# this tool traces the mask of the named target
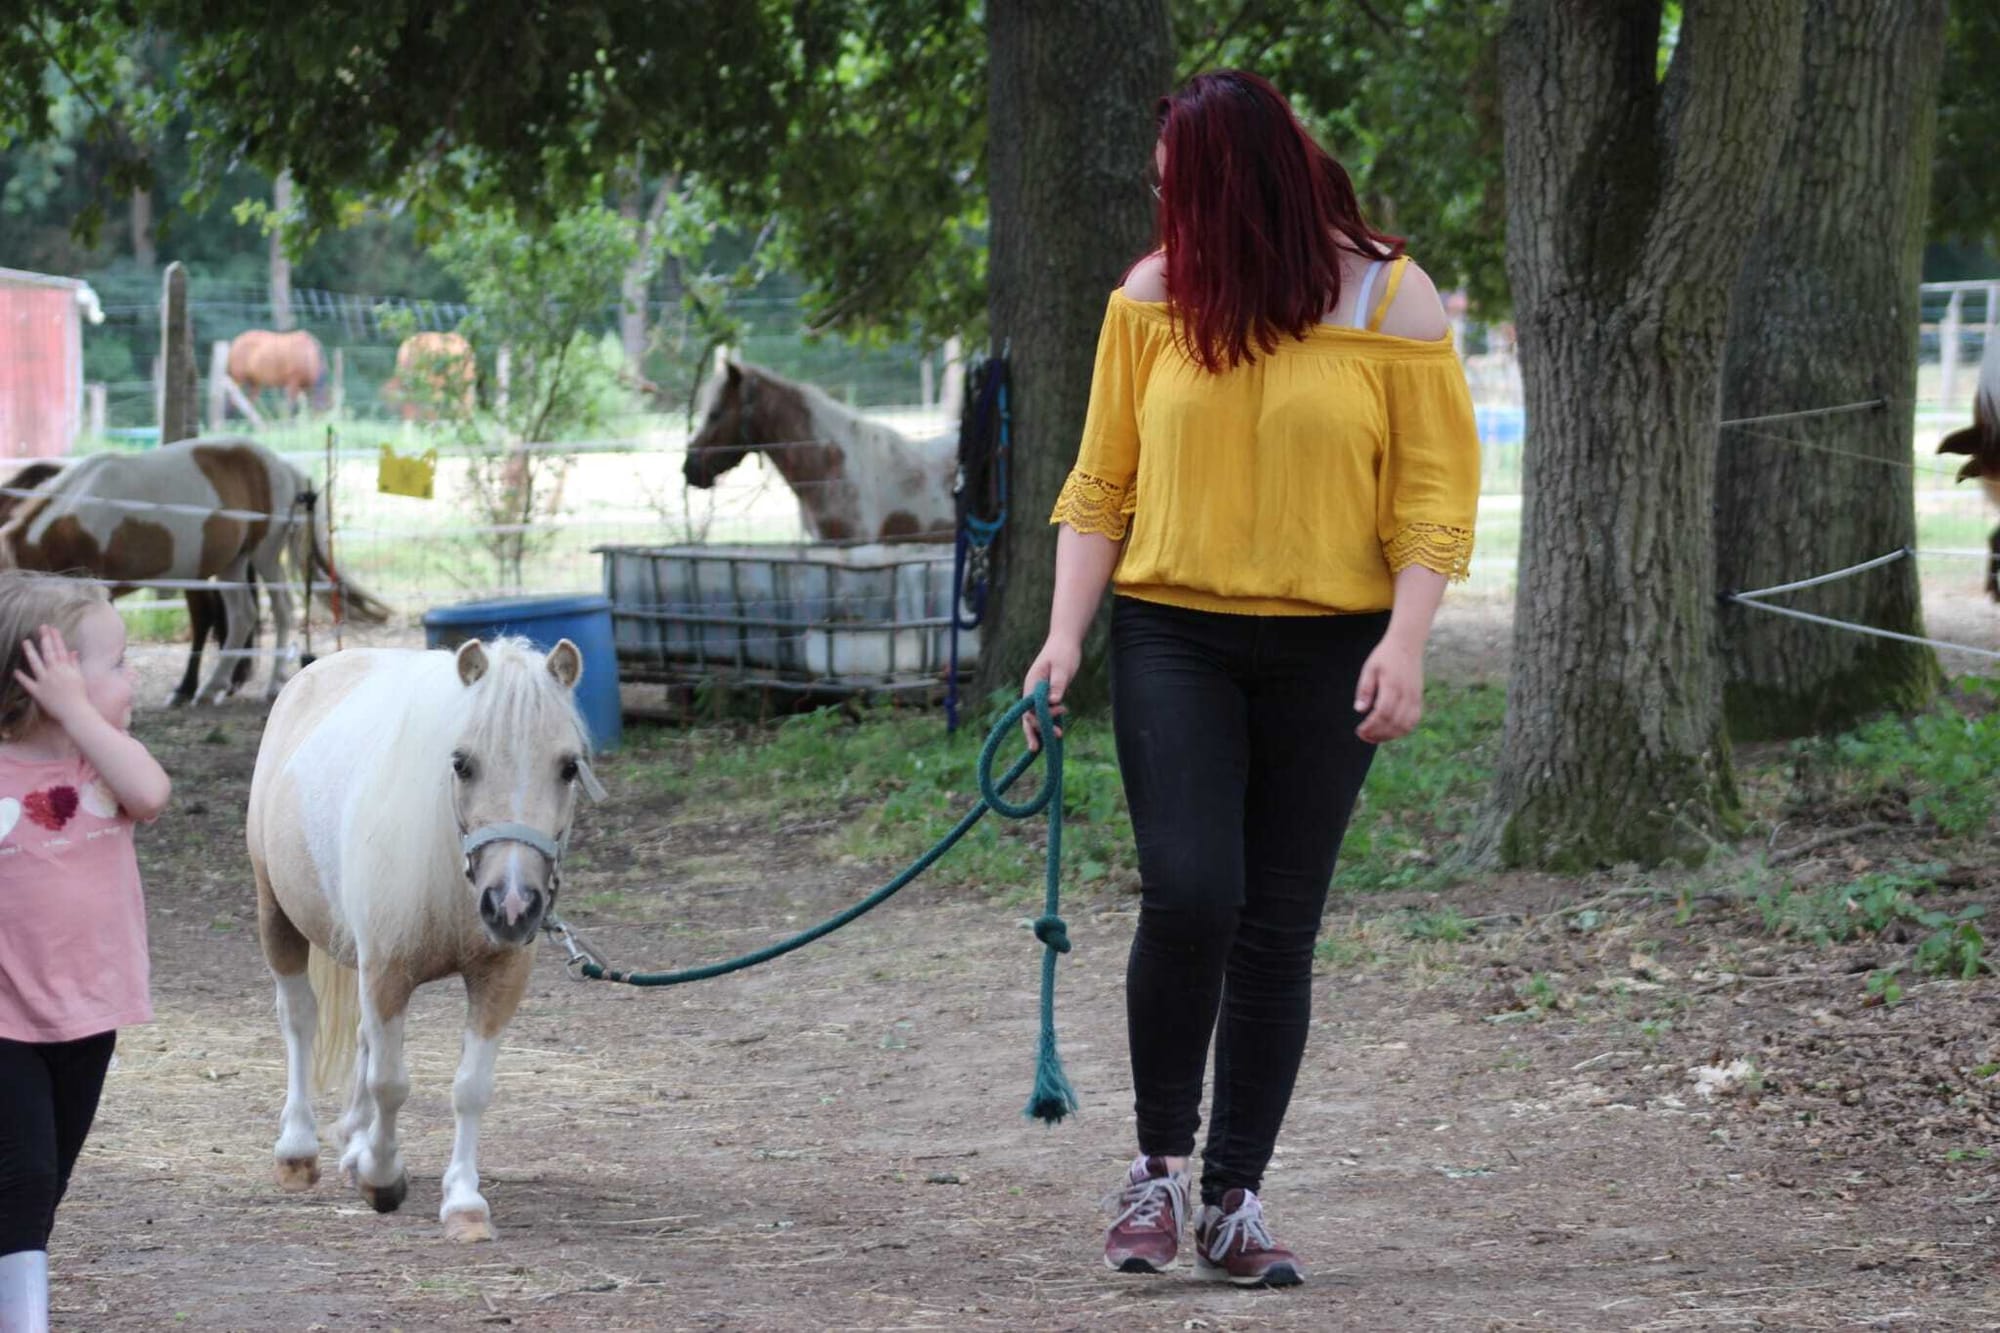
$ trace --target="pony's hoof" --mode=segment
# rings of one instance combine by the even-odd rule
[[[178,692],[169,699],[168,704],[169,708],[185,708],[192,702],[192,696]]]
[[[278,1158],[275,1162],[275,1176],[277,1185],[282,1191],[295,1193],[310,1190],[319,1182],[321,1172],[317,1156],[312,1157]]]
[[[361,1195],[377,1213],[385,1214],[393,1212],[400,1208],[408,1195],[408,1176],[406,1172],[389,1186],[375,1186],[362,1182],[359,1187]]]
[[[495,1232],[487,1212],[468,1210],[458,1210],[447,1214],[444,1219],[444,1229],[447,1240],[459,1243],[471,1243],[488,1242],[495,1239]]]

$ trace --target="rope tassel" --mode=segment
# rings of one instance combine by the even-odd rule
[[[1038,1054],[1034,1089],[1023,1113],[1053,1126],[1080,1106],[1060,1062],[1054,1023],[1054,996],[1057,957],[1072,948],[1060,909],[1063,756],[1044,684],[1014,703],[997,721],[982,747],[976,773],[982,799],[938,842],[892,880],[855,905],[791,937],[751,953],[721,962],[668,972],[631,972],[611,967],[552,912],[544,918],[544,928],[562,943],[574,974],[585,980],[604,980],[646,988],[672,986],[717,977],[768,962],[835,931],[888,900],[942,858],[990,809],[1011,820],[1046,815],[1047,829],[1044,912],[1033,924],[1033,933],[1042,947]],[[1000,745],[1031,710],[1035,715],[1047,764],[1044,781],[1026,801],[1012,802],[1004,794],[1036,760],[1037,752],[1025,752],[997,779],[993,771]]]

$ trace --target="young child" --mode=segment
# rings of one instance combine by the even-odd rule
[[[145,914],[132,835],[134,822],[156,818],[170,798],[170,780],[157,761],[128,732],[134,692],[122,621],[99,586],[73,579],[11,571],[0,573],[0,1333],[42,1333],[48,1326],[47,1247],[55,1212],[96,1111],[118,1027],[151,1020]]]

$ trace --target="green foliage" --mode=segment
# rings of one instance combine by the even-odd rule
[[[1464,285],[1476,308],[1491,317],[1503,316],[1508,301],[1504,251],[1505,221],[1497,38],[1507,8],[1503,0],[1421,0],[1359,5],[1332,0],[1275,6],[1214,2],[1174,6],[1182,75],[1231,65],[1261,72],[1291,97],[1315,133],[1351,172],[1371,223],[1409,238],[1411,249],[1442,290]]]
[[[1933,238],[2000,249],[2000,160],[1992,151],[2000,114],[2000,8],[1989,0],[1951,0],[1945,60],[1941,78],[1938,120],[1931,184],[1930,232]]]
[[[1991,828],[1995,809],[1995,774],[2000,771],[2000,681],[1961,677],[1956,693],[1910,719],[1882,716],[1838,737],[1801,742],[1792,747],[1798,799],[1815,803],[1844,799],[1866,803],[1885,799],[1906,801],[1912,815],[1931,823],[1950,837],[1978,837]]]
[[[489,370],[490,391],[469,407],[455,391],[447,368],[431,367],[403,377],[402,393],[457,426],[463,442],[474,447],[469,474],[473,499],[481,523],[501,530],[485,534],[483,543],[506,582],[519,586],[525,557],[546,534],[533,529],[559,506],[562,481],[574,458],[569,454],[523,447],[550,441],[589,439],[630,405],[618,382],[624,356],[616,340],[596,334],[605,298],[640,258],[638,241],[626,219],[601,205],[588,205],[531,226],[507,210],[469,218],[432,249],[439,263],[461,283],[476,309],[459,327]],[[503,348],[510,362],[505,395],[494,381]]]
[[[1402,931],[1408,938],[1421,940],[1452,943],[1462,942],[1477,929],[1476,924],[1461,915],[1454,907],[1446,906],[1436,910],[1412,912],[1402,922]]]

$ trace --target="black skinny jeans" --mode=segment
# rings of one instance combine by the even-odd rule
[[[56,1211],[94,1118],[115,1042],[116,1032],[109,1031],[69,1042],[28,1043],[0,1038],[0,1254],[46,1250]]]
[[[1128,967],[1127,1008],[1140,1151],[1148,1155],[1192,1156],[1210,1035],[1215,1032],[1215,1089],[1203,1158],[1202,1199],[1215,1204],[1229,1188],[1259,1188],[1294,1086],[1308,1033],[1313,952],[1339,845],[1376,747],[1357,738],[1354,702],[1360,669],[1387,627],[1388,614],[1259,617],[1186,610],[1119,597],[1112,619],[1112,687],[1119,762],[1135,829],[1142,886],[1141,913]]]

